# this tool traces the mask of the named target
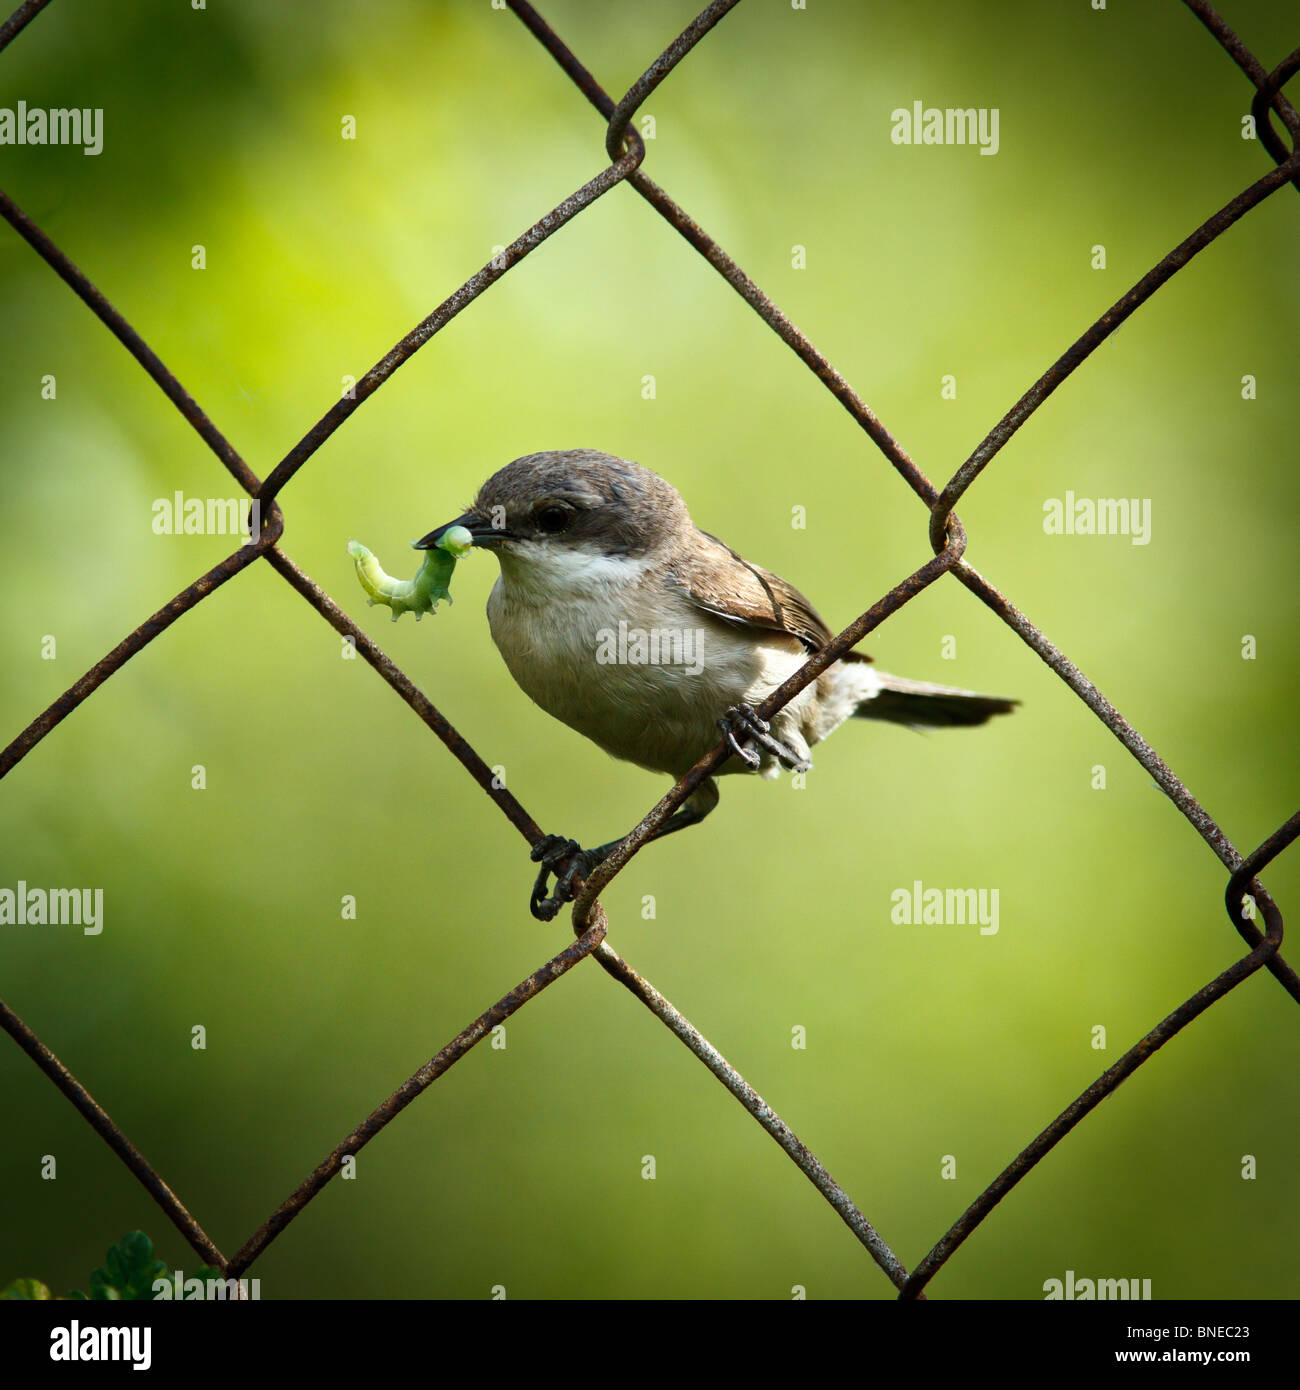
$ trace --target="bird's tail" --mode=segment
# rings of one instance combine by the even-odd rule
[[[862,700],[854,711],[854,717],[882,720],[921,728],[934,727],[977,726],[985,723],[993,716],[1011,712],[1020,701],[984,695],[967,690],[899,677],[882,671],[875,671],[879,686],[875,693]]]

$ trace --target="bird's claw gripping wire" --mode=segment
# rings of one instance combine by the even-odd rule
[[[717,721],[734,753],[753,770],[758,771],[763,760],[751,745],[756,743],[775,756],[783,766],[794,772],[808,772],[812,765],[793,749],[770,733],[770,725],[759,717],[751,706],[744,704],[731,708]]]
[[[585,851],[575,840],[559,835],[546,835],[532,849],[529,858],[542,864],[530,896],[530,912],[539,921],[551,921],[565,904],[573,900],[577,892],[575,880],[584,879],[605,856],[597,851]],[[548,880],[552,873],[556,873],[555,892],[548,896]],[[567,867],[557,873],[558,867],[567,860]]]

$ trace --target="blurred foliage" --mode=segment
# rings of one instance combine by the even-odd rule
[[[74,1301],[154,1301],[156,1292],[154,1285],[161,1278],[171,1283],[170,1273],[163,1262],[155,1258],[153,1242],[139,1230],[130,1232],[106,1251],[105,1266],[94,1268],[90,1277],[90,1295],[78,1289],[67,1293],[66,1299]],[[32,1277],[12,1280],[0,1293],[0,1301],[50,1301],[53,1297],[48,1285]],[[201,1266],[192,1280],[221,1279],[220,1271],[210,1266]]]
[[[403,704],[269,568],[259,563],[223,587],[122,670],[17,767],[0,791],[1,883],[103,887],[105,931],[0,927],[5,997],[103,1104],[228,1253],[403,1077],[568,939],[527,916],[527,847]],[[884,668],[1022,698],[1017,716],[968,734],[852,726],[826,744],[805,790],[731,777],[708,825],[643,852],[606,894],[612,940],[741,1070],[814,1149],[909,1266],[1038,1130],[1142,1034],[1243,951],[1222,909],[1225,870],[1086,707],[957,582],[941,581],[888,621],[866,644]],[[1181,6],[785,3],[745,0],[654,95],[646,166],[833,360],[932,479],[945,479],[1043,369],[1161,256],[1271,165],[1240,133],[1251,87]],[[103,106],[104,151],[0,147],[0,183],[130,320],[262,477],[365,368],[494,253],[604,165],[600,120],[516,19],[484,2],[342,5],[56,2],[0,58],[5,104]],[[365,608],[345,543],[359,536],[383,556],[459,513],[485,475],[525,451],[589,445],[639,460],[674,481],[702,526],[803,587],[837,628],[929,557],[925,511],[833,399],[710,267],[629,189],[615,189],[527,259],[413,358],[327,442],[284,492],[285,549],[386,647],[548,829],[596,843],[633,825],[666,787],[550,721],[511,684],[480,615],[496,566],[482,554],[460,568],[456,605],[417,627]],[[970,559],[1099,684],[1246,852],[1296,809],[1296,644],[1295,192],[1284,188],[1193,261],[1035,414],[962,502]],[[889,1297],[890,1285],[787,1159],[666,1031],[592,965],[579,967],[440,1080],[295,1222],[255,1268],[267,1296],[632,1297]],[[1036,1299],[1054,1276],[1151,1277],[1156,1297],[1295,1297],[1296,1006],[1262,973],[1212,1009],[1109,1099],[1003,1204],[933,1285],[934,1296]],[[147,615],[232,549],[228,537],[152,534],[153,500],[235,494],[219,464],[84,305],[7,228],[0,241],[3,722],[10,737]],[[26,1057],[1,1047],[0,1269],[40,1268],[66,1288],[95,1257],[92,1230],[156,1220],[147,1196]],[[622,91],[693,14],[691,2],[606,6],[546,0],[542,11],[611,93]],[[890,111],[913,103],[1000,109],[1000,152],[890,144]],[[913,884],[999,888],[1000,932],[891,924],[890,892]],[[1065,494],[1151,498],[1153,540],[1044,535],[1043,502]],[[1224,14],[1268,66],[1295,45],[1292,7],[1242,0]],[[1300,893],[1295,851],[1266,875],[1285,912]],[[338,1249],[367,1251],[365,1288],[339,1289]]]

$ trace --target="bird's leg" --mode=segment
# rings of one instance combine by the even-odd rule
[[[543,921],[551,921],[563,906],[576,896],[575,880],[584,879],[622,844],[625,836],[588,850],[582,849],[574,840],[558,835],[547,835],[533,847],[529,858],[541,865],[530,899],[530,909],[534,917]],[[699,822],[717,805],[719,794],[713,779],[706,779],[676,812],[671,815],[648,839],[646,844]],[[552,873],[556,874],[554,893],[548,896],[548,880]],[[561,872],[556,871],[567,860],[567,865]]]
[[[794,749],[771,734],[769,724],[760,718],[751,706],[744,704],[731,708],[717,722],[736,755],[753,770],[758,770],[761,765],[761,757],[751,746],[754,742],[774,755],[782,765],[794,772],[808,772],[812,765]]]

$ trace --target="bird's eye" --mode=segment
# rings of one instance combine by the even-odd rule
[[[541,531],[552,534],[562,532],[570,525],[573,515],[572,509],[566,505],[558,504],[550,504],[540,509],[535,516],[536,524]]]

